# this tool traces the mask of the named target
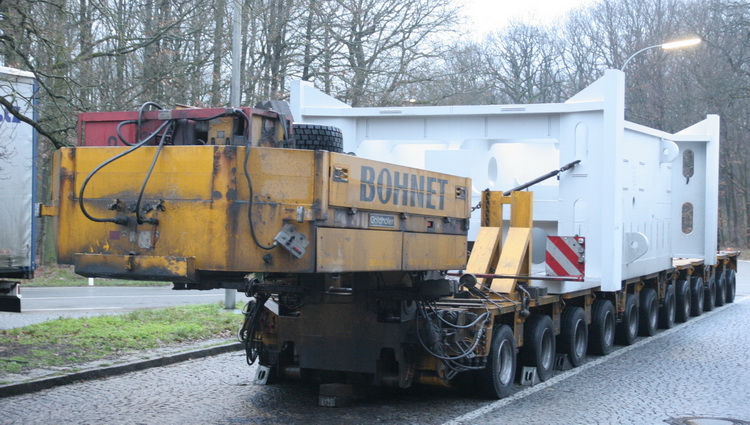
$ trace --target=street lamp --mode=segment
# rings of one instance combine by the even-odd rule
[[[699,38],[689,39],[681,40],[659,44],[647,47],[640,50],[631,55],[625,62],[621,68],[621,71],[623,71],[629,62],[637,55],[647,50],[660,47],[665,50],[672,49],[676,49],[694,45],[701,43],[702,40]]]

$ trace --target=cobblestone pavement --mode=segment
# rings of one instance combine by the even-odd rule
[[[450,423],[478,422],[489,424],[546,424],[550,423],[589,424],[663,424],[670,419],[691,417],[710,418],[729,418],[750,423],[750,361],[746,352],[750,344],[750,300],[746,298],[742,302],[724,307],[698,320],[694,318],[684,326],[657,335],[653,341],[641,339],[643,345],[630,349],[622,349],[609,357],[591,361],[561,381],[542,384],[528,391],[533,393],[516,400],[502,400],[480,410],[458,418]],[[732,422],[709,422],[718,425]]]
[[[493,402],[473,398],[450,390],[419,388],[404,391],[381,390],[350,407],[331,409],[317,406],[317,387],[293,383],[260,387],[252,384],[255,368],[246,366],[242,354],[234,353],[129,374],[102,380],[66,386],[31,394],[0,399],[0,424],[209,424],[259,423],[263,424],[384,423],[432,424],[447,423],[532,424],[564,423],[569,424],[597,423],[606,424],[663,424],[672,417],[720,417],[750,421],[750,375],[747,348],[750,344],[750,302],[745,298],[678,327],[602,358],[591,357],[583,367],[555,375],[552,380],[530,388],[517,387],[510,399]]]

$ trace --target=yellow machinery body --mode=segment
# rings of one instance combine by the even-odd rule
[[[463,269],[466,262],[466,237],[469,213],[469,179],[373,161],[325,151],[221,145],[207,146],[164,146],[145,187],[142,201],[137,204],[138,192],[158,147],[144,146],[102,168],[89,181],[81,204],[95,218],[119,218],[121,223],[92,221],[82,213],[79,198],[84,180],[96,167],[128,148],[124,147],[85,147],[61,149],[55,156],[56,182],[52,209],[56,209],[58,262],[73,264],[80,275],[196,283],[241,280],[250,272],[283,273],[332,273],[374,271],[406,271]],[[139,224],[133,209],[139,204],[141,216],[152,220]],[[290,237],[297,240],[287,250],[283,247]],[[295,244],[302,238],[308,246]]]

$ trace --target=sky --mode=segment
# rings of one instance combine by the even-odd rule
[[[479,38],[504,26],[512,20],[519,20],[524,22],[550,24],[570,10],[591,4],[597,0],[461,0],[464,12],[471,21],[469,25],[473,27],[473,31]]]

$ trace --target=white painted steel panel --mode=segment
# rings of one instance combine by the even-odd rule
[[[678,133],[672,134],[625,121],[625,75],[617,70],[608,70],[603,77],[564,103],[556,104],[367,108],[353,108],[320,92],[310,82],[293,82],[291,100],[292,112],[297,121],[333,125],[341,128],[344,136],[344,150],[364,157],[472,178],[472,205],[477,205],[482,189],[506,190],[576,160],[582,160],[578,166],[534,187],[534,225],[551,235],[586,236],[586,282],[537,283],[556,293],[598,286],[608,291],[619,290],[622,280],[670,268],[673,257],[704,258],[708,264],[714,263],[717,235],[719,119],[713,116]],[[689,149],[695,153],[695,174],[687,184],[682,174],[683,152]],[[682,231],[682,205],[689,201],[694,210],[692,229],[688,234]],[[473,213],[469,238],[474,239],[479,227],[479,211]]]

